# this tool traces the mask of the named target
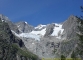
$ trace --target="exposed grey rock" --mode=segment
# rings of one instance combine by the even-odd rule
[[[62,38],[67,39],[73,38],[76,37],[77,34],[75,33],[78,32],[78,26],[79,24],[77,18],[74,16],[72,15],[64,22],[62,27],[64,30],[62,37]]]
[[[40,41],[34,40],[36,39],[31,38],[19,37],[23,40],[18,41],[14,41],[17,42],[20,46],[21,48],[21,43],[22,45],[23,41],[27,49],[37,55],[41,58],[60,58],[61,55],[65,55],[63,56],[70,58],[71,56],[72,51],[73,51],[77,52],[75,50],[77,45],[79,41],[79,37],[77,36],[77,32],[79,32],[78,25],[79,27],[80,23],[78,21],[77,17],[76,17],[72,15],[64,22],[61,24],[63,24],[62,29],[63,27],[64,31],[62,34],[63,35],[61,35],[61,31],[59,31],[58,36],[61,36],[61,37],[61,39],[56,38],[56,36],[50,36],[53,32],[53,30],[55,26],[55,24],[48,24],[48,25],[43,27],[40,29],[36,28],[38,29],[33,29],[35,28],[27,23],[23,22],[19,22],[14,25],[14,24],[10,22],[8,18],[2,15],[0,15],[1,19],[1,20],[5,20],[10,26],[11,30],[13,30],[16,32],[18,32],[16,30],[17,29],[18,30],[22,33],[28,33],[32,31],[33,30],[37,31],[41,31],[42,29],[46,28],[46,32],[44,38],[43,35],[40,39]],[[17,55],[18,59],[18,60],[21,59],[19,60],[23,59],[21,60],[26,60],[26,58],[22,56]],[[79,49],[83,49],[81,48],[78,46]],[[15,28],[17,28],[15,30],[14,29]],[[11,27],[14,26],[15,26],[15,27]],[[58,27],[57,25],[56,27]],[[18,40],[17,38],[16,40]]]
[[[55,24],[48,24],[46,28],[46,31],[45,36],[48,36],[52,34],[53,32],[53,31]]]
[[[78,18],[72,15],[67,19],[69,20],[66,20],[63,24],[64,31],[62,36],[62,40],[63,40],[61,43],[60,47],[57,54],[60,56],[61,55],[63,55],[68,58],[71,58],[71,54],[74,50],[76,55],[79,53],[75,51],[78,50],[76,48],[78,44],[79,40],[79,38],[77,34],[77,32],[79,32],[78,26],[80,25],[80,21],[79,23]],[[79,58],[81,58],[80,56]]]
[[[25,22],[21,21],[22,22],[15,23],[15,26],[16,24],[20,32],[28,33],[32,31],[33,29],[34,31],[34,27]]]
[[[1,20],[1,16],[0,19],[0,60],[39,60],[39,58],[35,55],[26,49],[22,40],[14,35],[11,31],[9,26],[8,23]]]
[[[36,28],[36,29],[33,30],[35,31],[40,31],[45,28],[47,27],[43,27],[40,29]]]
[[[7,22],[11,30],[16,31],[14,32],[19,33],[19,31],[16,25],[9,20],[9,18],[1,14],[0,13],[0,17],[2,21]]]
[[[39,41],[29,38],[22,38],[24,43],[27,48],[28,49],[32,52],[37,55],[41,58],[56,58],[54,57],[58,58],[57,54],[56,56],[56,51],[57,53],[59,46],[60,48],[60,41],[59,43],[60,40],[55,37],[43,37],[43,39],[42,37],[40,41]]]
[[[80,24],[76,21],[78,21],[76,17],[74,16],[70,16],[67,21],[64,22],[62,27],[64,30],[64,31],[62,35],[62,39],[59,39],[54,36],[50,36],[53,32],[53,30],[55,26],[55,24],[49,24],[45,27],[43,27],[47,29],[46,30],[45,37],[43,37],[39,40],[41,41],[35,41],[34,39],[28,38],[29,39],[25,38],[22,38],[24,43],[25,43],[25,45],[27,48],[28,49],[32,52],[37,55],[41,58],[52,58],[57,57],[55,58],[60,58],[61,54],[62,54],[67,57],[68,56],[69,56],[71,52],[72,52],[78,41],[78,36],[77,38],[76,32],[80,31],[77,29],[77,26]],[[61,32],[59,32],[58,34],[59,36]],[[63,42],[63,38],[65,38],[64,40]],[[57,25],[56,27],[58,27]]]

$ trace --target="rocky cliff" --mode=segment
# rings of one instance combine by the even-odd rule
[[[38,58],[38,57],[26,49],[24,44],[22,40],[14,35],[11,31],[9,26],[7,22],[6,24],[5,20],[4,22],[0,16],[0,60],[37,60]]]
[[[3,23],[8,23],[7,27],[9,24],[10,29],[8,30],[12,29],[11,30],[10,32],[12,32],[8,34],[12,34],[11,38],[9,42],[10,42],[11,48],[13,45],[13,47],[17,49],[15,55],[16,53],[15,57],[15,59],[17,55],[18,59],[26,59],[24,60],[31,59],[38,59],[37,55],[38,56],[41,58],[61,58],[61,56],[63,56],[67,58],[83,58],[82,52],[83,54],[82,47],[82,39],[83,41],[82,36],[83,38],[82,33],[83,35],[82,31],[83,32],[82,28],[83,30],[83,23],[82,19],[79,18],[73,15],[71,15],[66,21],[61,24],[55,23],[45,25],[41,25],[43,24],[36,26],[38,27],[32,27],[34,26],[30,25],[26,22],[21,22],[15,23],[15,24],[11,22],[11,23],[9,23],[5,20],[7,20],[6,16],[4,20],[3,18],[5,17],[1,17],[2,24]],[[29,50],[31,52],[33,52],[28,55],[25,52]],[[16,29],[10,28],[14,25],[16,27]],[[10,24],[14,24],[12,25]],[[9,36],[11,35],[7,35]],[[22,50],[22,54],[21,52]],[[4,30],[4,27],[3,28]],[[13,36],[15,37],[12,37]],[[12,45],[11,44],[12,42]]]
[[[15,23],[15,24],[18,28],[21,33],[28,33],[32,31],[33,29],[34,31],[34,27],[30,25],[26,22],[20,21],[22,22]]]

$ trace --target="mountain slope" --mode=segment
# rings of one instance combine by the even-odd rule
[[[0,19],[0,60],[28,60],[33,59],[31,60],[36,60],[39,58],[37,56],[30,52],[24,47],[24,42],[23,44],[22,40],[17,37],[13,35],[10,29],[8,24],[5,22],[1,20],[1,17]]]
[[[14,48],[18,50],[18,56],[22,55],[24,59],[28,56],[29,56],[29,55],[23,53],[25,53],[28,49],[31,52],[30,55],[30,59],[32,55],[34,59],[34,55],[35,54],[38,56],[41,58],[60,58],[61,56],[65,56],[67,58],[71,58],[73,54],[74,55],[78,58],[83,58],[82,54],[81,56],[80,54],[82,53],[82,47],[82,42],[79,41],[82,40],[82,35],[81,37],[83,30],[82,31],[83,26],[82,21],[83,20],[79,19],[73,15],[71,15],[66,21],[61,24],[55,23],[44,25],[41,24],[36,27],[34,27],[30,25],[26,22],[19,22],[15,24],[14,24],[17,28],[19,32],[18,34],[14,29],[11,29],[11,32],[18,38],[16,38],[13,40],[12,40],[15,45],[13,45]],[[22,51],[22,54],[20,54],[20,51]],[[25,44],[25,46],[27,49],[24,48],[24,46]],[[20,47],[23,47],[23,48],[20,49]],[[35,60],[37,58],[36,56]],[[2,21],[4,24],[3,20]],[[80,28],[77,27],[79,26]],[[12,38],[14,38],[13,36]],[[19,39],[20,37],[20,41]],[[80,44],[78,44],[79,42]],[[81,46],[79,45],[81,44]],[[80,51],[79,49],[80,49],[81,49]],[[79,53],[77,52],[79,51]],[[34,53],[33,55],[32,53]]]
[[[1,14],[0,15],[1,20],[6,22],[6,24],[7,22],[11,30],[13,30],[17,33],[19,33],[19,31],[16,25],[9,20],[9,18]]]
[[[15,24],[18,28],[21,33],[26,33],[31,32],[34,28],[34,27],[30,25],[26,22],[22,22],[24,21],[16,23]]]

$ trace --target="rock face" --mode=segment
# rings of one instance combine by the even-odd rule
[[[40,58],[54,58],[55,56],[56,58],[60,58],[61,54],[63,54],[66,57],[70,55],[70,53],[73,51],[73,49],[74,49],[78,41],[77,33],[76,32],[80,31],[77,29],[79,24],[80,24],[77,22],[78,20],[76,17],[72,15],[72,16],[69,17],[61,26],[60,24],[54,24],[53,22],[52,24],[47,24],[47,25],[40,25],[34,28],[34,30],[32,30],[32,32],[30,34],[33,34],[32,37],[35,36],[34,38],[29,38],[29,34],[26,37],[24,33],[23,36],[22,35],[20,36],[18,35],[18,37],[20,37],[23,41],[27,49],[28,49],[35,54],[39,56]],[[36,36],[39,36],[39,37],[36,37]],[[18,25],[20,25],[19,23]],[[22,29],[24,29],[23,27]],[[35,36],[35,34],[37,35]],[[36,39],[38,39],[38,41]],[[30,36],[31,37],[31,35]],[[34,39],[34,38],[36,38]],[[69,48],[69,47],[71,47]],[[25,23],[24,23],[25,24]],[[22,25],[21,25],[22,26]],[[24,25],[23,25],[24,26]],[[22,30],[21,30],[22,31]],[[30,45],[30,46],[29,46]],[[50,52],[50,53],[49,53]],[[64,53],[63,53],[64,52]]]
[[[39,24],[38,26],[34,28],[34,31],[40,31],[45,28],[46,28],[46,25]]]
[[[76,36],[76,32],[78,31],[78,24],[79,26],[78,20],[75,16],[71,15],[63,24],[62,28],[64,29],[63,36],[64,38],[68,39],[72,38]]]
[[[13,35],[8,24],[7,22],[6,24],[5,20],[4,22],[0,16],[0,60],[39,60],[37,56],[27,50],[24,45],[23,41],[19,38]]]
[[[30,25],[26,22],[17,22],[19,23],[15,23],[15,24],[18,28],[21,33],[27,33],[31,32],[34,28],[34,27]]]
[[[71,58],[71,56],[74,50],[74,53],[75,51],[77,55],[75,56],[81,58],[82,58],[82,55],[79,54],[76,49],[78,48],[78,51],[80,48],[82,51],[82,47],[81,49],[82,44],[82,42],[81,42],[81,46],[77,44],[79,43],[77,42],[80,42],[79,39],[80,37],[77,35],[80,31],[79,29],[82,29],[80,30],[83,31],[82,28],[80,28],[78,29],[78,26],[82,26],[81,23],[83,23],[83,22],[79,22],[82,21],[76,17],[72,15],[64,22],[62,24],[58,24],[54,23],[45,25],[39,25],[36,27],[34,27],[30,25],[26,22],[21,22],[15,23],[15,24],[10,21],[8,20],[10,19],[6,19],[8,18],[4,16],[3,18],[1,14],[0,17],[3,24],[4,22],[2,21],[6,21],[8,23],[11,30],[13,34],[17,37],[19,38],[15,38],[11,36],[10,37],[15,39],[12,40],[11,38],[9,42],[11,41],[13,45],[15,43],[18,45],[19,49],[18,48],[17,49],[20,54],[15,53],[15,59],[22,60],[27,60],[31,58],[32,58],[32,60],[38,59],[38,57],[37,57],[38,55],[41,58],[60,58],[62,54],[63,55],[67,58]],[[20,47],[24,47],[22,48],[20,48],[24,51],[21,51],[24,53],[28,50],[27,49],[31,52],[33,52],[31,53],[30,52],[30,58],[26,56],[28,56],[27,54],[23,54],[20,52],[19,51]],[[35,58],[34,56],[35,53],[37,55],[36,57]],[[15,48],[16,48],[15,46],[17,45],[12,46]],[[15,26],[15,30],[14,27],[11,26]],[[23,48],[25,47],[28,49]],[[33,58],[31,57],[32,55],[33,57]],[[82,36],[81,39],[82,41]],[[82,34],[82,32],[80,33]],[[81,50],[80,52],[82,52]],[[33,55],[32,53],[33,53],[34,53]],[[4,53],[4,50],[3,51]]]
[[[62,36],[61,36],[63,40],[61,43],[60,50],[59,48],[60,51],[58,53],[63,55],[69,58],[72,56],[69,57],[69,56],[71,53],[75,48],[79,39],[77,35],[77,32],[79,32],[78,26],[79,26],[78,18],[72,15],[63,23],[62,29],[63,27],[64,30]],[[64,53],[64,51],[65,51],[65,52]]]
[[[17,33],[19,33],[19,31],[16,25],[9,20],[8,17],[5,16],[1,14],[0,15],[1,20],[7,22],[11,30],[13,30]]]
[[[48,36],[52,34],[53,32],[53,30],[55,26],[55,24],[48,24],[46,28],[46,31],[45,36]]]

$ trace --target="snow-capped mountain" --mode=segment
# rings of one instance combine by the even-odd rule
[[[34,28],[34,27],[30,25],[26,22],[20,21],[22,22],[15,23],[15,24],[20,32],[22,33],[26,33],[31,32]]]
[[[39,25],[36,27],[34,28],[37,29],[41,29],[47,26],[45,25],[39,24],[41,25]]]
[[[47,25],[42,25],[42,24],[38,25],[37,27],[34,27],[30,25],[27,22],[23,22],[23,21],[14,24],[14,23],[13,23],[8,19],[9,18],[3,15],[1,13],[0,16],[2,21],[4,21],[8,23],[12,31],[16,32],[17,33],[18,31],[20,37],[26,37],[27,38],[27,37],[30,37],[31,38],[31,37],[35,39],[39,40],[41,37],[49,35],[49,36],[56,36],[56,37],[60,37],[63,31],[64,31],[64,29],[62,29],[62,24],[57,24],[57,23],[54,23],[54,24],[47,24]],[[54,25],[53,27],[52,25]],[[16,31],[16,30],[18,30]],[[29,35],[31,35],[29,36]],[[34,36],[36,36],[34,37]],[[35,37],[37,37],[35,38]]]
[[[3,23],[4,21],[8,23],[13,34],[21,39],[22,39],[22,40],[24,43],[25,47],[33,53],[37,55],[41,58],[60,58],[61,56],[61,54],[65,56],[66,57],[70,58],[70,56],[73,51],[73,50],[77,49],[74,47],[76,47],[79,41],[78,41],[79,39],[77,35],[77,32],[79,32],[78,27],[80,24],[78,21],[78,18],[72,15],[64,22],[62,24],[54,23],[43,25],[41,24],[35,27],[32,27],[34,26],[28,24],[28,22],[24,22],[12,23],[8,18],[4,16],[3,18],[1,14],[0,16]]]
[[[19,31],[17,27],[14,23],[9,20],[9,18],[1,14],[0,13],[0,17],[2,21],[3,22],[7,22],[10,27],[10,29],[16,32],[17,33],[19,33]]]
[[[57,24],[57,23],[54,23],[54,24],[49,24],[49,25],[39,25],[37,27],[34,27],[35,29],[32,30],[31,32],[27,32],[26,34],[25,32],[22,32],[23,33],[17,34],[14,32],[18,37],[32,38],[36,40],[40,40],[40,38],[41,38],[47,35],[48,36],[48,35],[50,36],[53,36],[57,38],[60,38],[63,32],[65,30],[62,28],[62,24]],[[22,25],[19,24],[17,27],[19,28],[19,30],[21,30],[22,31],[23,28],[22,29],[20,29]],[[48,33],[50,33],[51,31],[54,31],[50,35]],[[28,28],[29,31],[29,27],[26,28],[25,30]],[[35,30],[35,29],[40,29],[40,30]],[[54,25],[53,27],[51,25]],[[52,30],[50,30],[51,28]],[[25,22],[24,22],[25,25]],[[26,23],[27,23],[27,22]],[[24,26],[23,27],[24,27]],[[19,28],[20,27],[20,28]],[[53,28],[53,29],[52,28]],[[13,31],[13,30],[12,30]],[[49,31],[48,30],[49,30]]]

